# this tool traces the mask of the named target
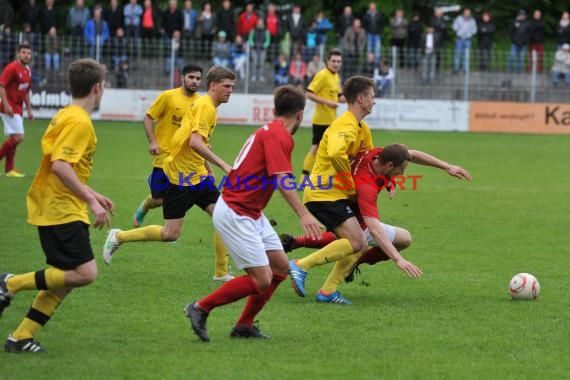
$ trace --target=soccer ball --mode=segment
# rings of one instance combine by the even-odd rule
[[[509,293],[514,300],[536,300],[540,292],[540,285],[537,279],[533,275],[526,273],[518,273],[511,279],[509,285],[508,289]]]

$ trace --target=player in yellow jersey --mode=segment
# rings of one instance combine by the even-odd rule
[[[339,102],[346,102],[345,98],[341,93],[341,81],[338,73],[342,64],[342,54],[341,50],[336,48],[329,51],[326,67],[317,72],[307,87],[306,98],[316,103],[315,110],[312,121],[312,145],[304,160],[303,167],[303,175],[308,176],[311,172],[314,166],[317,149],[325,131],[336,118],[336,112]]]
[[[374,84],[371,79],[363,76],[355,76],[348,79],[342,88],[348,104],[348,110],[336,119],[326,131],[317,151],[315,164],[310,177],[311,185],[305,186],[304,193],[304,203],[312,214],[339,238],[321,249],[302,259],[290,261],[290,274],[293,287],[298,295],[302,297],[306,295],[304,286],[307,273],[312,267],[340,260],[349,255],[359,253],[367,247],[367,240],[351,207],[355,198],[356,192],[351,173],[351,160],[360,152],[374,148],[369,127],[363,120],[366,115],[370,114],[375,103]]]
[[[94,154],[97,141],[90,114],[99,107],[104,87],[105,67],[91,59],[80,59],[69,65],[68,76],[72,99],[71,104],[58,112],[51,121],[41,141],[42,157],[38,171],[27,194],[28,222],[38,227],[40,240],[49,268],[20,275],[0,274],[0,315],[17,293],[23,290],[40,290],[26,316],[17,329],[9,336],[4,350],[12,353],[45,351],[34,338],[35,334],[48,322],[63,299],[75,288],[91,284],[97,278],[97,269],[89,239],[89,226],[88,206],[95,217],[94,227],[98,228],[110,225],[108,214],[115,210],[112,201],[88,187],[86,183],[91,175]]]
[[[211,216],[216,202],[220,194],[213,181],[213,172],[208,162],[218,165],[226,174],[231,170],[231,166],[225,162],[211,150],[209,142],[216,125],[217,116],[216,111],[217,107],[228,101],[233,89],[235,81],[235,74],[230,70],[220,66],[214,66],[208,71],[206,78],[207,94],[199,98],[189,109],[183,119],[181,127],[175,132],[171,141],[171,154],[163,161],[163,168],[169,182],[164,195],[163,206],[164,226],[152,225],[128,231],[113,229],[109,231],[103,250],[103,258],[106,263],[110,263],[114,254],[122,243],[137,241],[158,241],[169,242],[177,240],[181,232],[185,214],[193,205],[197,205]]]

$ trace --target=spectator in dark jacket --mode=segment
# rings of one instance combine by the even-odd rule
[[[489,70],[491,62],[491,52],[492,48],[495,29],[495,25],[492,19],[491,13],[487,11],[483,13],[482,18],[479,23],[478,30],[478,39],[480,66],[480,71],[485,71]]]
[[[404,16],[404,11],[401,9],[397,9],[394,16],[390,21],[390,27],[392,32],[391,45],[397,47],[398,51],[398,57],[399,63],[402,68],[405,62],[404,54],[405,46],[407,40],[408,28],[408,20]]]
[[[520,10],[510,29],[510,35],[512,42],[511,48],[508,59],[507,68],[507,72],[512,72],[515,59],[517,60],[516,71],[520,73],[523,67],[523,63],[527,47],[529,43],[530,35],[530,25],[526,17],[526,13],[524,10]]]
[[[344,51],[344,37],[346,30],[352,27],[354,19],[354,16],[352,12],[352,8],[349,6],[344,6],[343,12],[341,16],[339,16],[338,21],[337,30],[340,43],[340,49]]]
[[[109,8],[105,8],[103,12],[103,16],[107,23],[109,30],[111,36],[115,36],[118,28],[123,28],[123,13],[122,9],[119,5],[119,0],[111,0]]]
[[[556,36],[557,48],[559,48],[564,44],[570,44],[570,12],[563,12],[560,20],[556,28]]]
[[[166,40],[171,40],[173,35],[174,31],[178,31],[182,32],[184,24],[183,14],[177,7],[177,0],[169,0],[167,9],[163,11],[162,15],[162,19],[161,28],[163,35]]]
[[[292,9],[292,12],[287,16],[287,20],[286,24],[287,30],[290,34],[291,44],[291,56],[297,52],[302,51],[305,44],[306,35],[307,29],[307,25],[301,11],[301,5],[295,4]]]
[[[444,11],[440,8],[435,8],[433,17],[432,17],[429,25],[434,27],[435,37],[439,43],[441,48],[443,48],[445,43],[447,40],[447,26],[446,22],[444,18]],[[435,53],[436,55],[436,70],[439,69],[441,60],[441,53],[442,49],[437,49]]]
[[[59,13],[58,9],[54,6],[54,0],[46,0],[45,5],[41,8],[40,17],[40,21],[41,31],[43,35],[47,35],[51,27],[55,27],[58,30],[60,25],[59,20]]]
[[[409,62],[408,60],[409,67],[416,68],[419,66],[421,48],[422,46],[422,39],[424,32],[424,26],[420,18],[420,14],[418,12],[414,12],[411,21],[408,26],[408,42]]]
[[[230,0],[224,0],[222,3],[222,9],[218,12],[217,17],[218,31],[225,31],[227,36],[227,41],[233,41],[235,36],[236,30],[236,24],[235,20],[234,13]]]
[[[377,5],[372,1],[362,18],[362,26],[366,33],[367,39],[367,46],[366,53],[374,53],[374,60],[375,64],[378,64],[380,58],[381,38],[382,27],[383,28],[381,15],[377,10]]]
[[[537,59],[536,66],[537,72],[542,72],[543,60],[543,54],[545,38],[545,24],[540,10],[535,10],[533,14],[533,18],[530,22],[530,31],[529,42],[530,46],[529,53],[529,63],[528,70],[531,71],[532,65],[532,56],[534,50],[536,53]]]
[[[26,23],[30,24],[32,32],[37,33],[39,29],[41,13],[42,6],[35,0],[28,0],[24,6],[21,12],[21,19],[22,23]]]

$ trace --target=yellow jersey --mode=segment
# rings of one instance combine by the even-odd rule
[[[163,161],[170,153],[170,142],[174,133],[178,130],[181,125],[182,120],[187,110],[200,96],[197,92],[189,96],[185,94],[185,90],[180,87],[162,92],[149,108],[146,113],[157,123],[154,125],[155,137],[160,149],[159,155],[155,156],[153,162],[154,167],[162,168]]]
[[[310,176],[311,186],[304,187],[304,202],[321,201],[335,201],[348,198],[356,194],[351,174],[351,160],[360,152],[372,149],[374,147],[369,126],[362,120],[359,124],[355,117],[350,111],[346,111],[329,126],[325,132],[317,150],[315,164]]]
[[[341,93],[340,78],[339,73],[332,73],[329,69],[325,67],[315,74],[307,89],[316,95],[322,98],[336,102],[338,102],[338,98]],[[312,121],[313,124],[320,125],[329,125],[336,119],[336,109],[316,102],[315,110]]]
[[[200,177],[209,175],[205,164],[205,160],[200,154],[190,147],[189,143],[192,133],[196,132],[201,135],[206,145],[208,145],[216,124],[217,117],[216,112],[216,108],[212,99],[209,95],[204,95],[194,102],[187,111],[182,121],[181,127],[175,132],[172,138],[170,148],[170,154],[163,162],[163,168],[171,183],[177,185],[189,186],[190,184],[195,185],[202,181]]]
[[[92,172],[93,158],[97,141],[93,125],[89,114],[82,107],[72,105],[59,110],[50,123],[41,140],[42,154],[40,165],[27,195],[28,223],[38,226],[45,226],[58,225],[76,221],[81,221],[90,224],[86,202],[81,199],[60,181],[59,177],[51,171],[52,162],[60,160],[70,163],[81,183],[86,184]]]

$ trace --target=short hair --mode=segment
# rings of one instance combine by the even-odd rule
[[[406,146],[402,144],[390,144],[383,148],[382,152],[377,156],[383,163],[393,162],[394,166],[399,166],[405,161],[411,161],[411,156]]]
[[[274,91],[274,100],[275,116],[291,116],[300,111],[304,110],[306,101],[303,91],[292,85],[284,85],[276,88]]]
[[[182,75],[184,76],[192,72],[200,72],[200,74],[203,74],[203,70],[202,67],[199,66],[194,64],[189,64],[185,66],[184,66],[182,70]]]
[[[342,51],[338,48],[334,48],[330,50],[329,49],[328,56],[327,60],[328,60],[334,55],[342,57]]]
[[[358,96],[362,94],[370,88],[374,89],[374,83],[372,79],[364,76],[357,75],[349,78],[343,86],[343,94],[345,97],[348,104],[352,104],[356,102]]]
[[[208,89],[211,83],[218,83],[224,80],[228,79],[236,81],[236,75],[231,70],[219,65],[215,65],[209,69],[206,75],[206,86]]]
[[[68,78],[71,94],[73,98],[84,98],[89,95],[94,85],[98,83],[102,83],[105,79],[106,75],[106,70],[105,66],[92,59],[88,58],[86,59],[78,59],[71,63],[68,70]]]
[[[25,42],[21,44],[18,47],[18,52],[22,50],[23,49],[25,49],[32,50],[31,46],[27,43]]]

